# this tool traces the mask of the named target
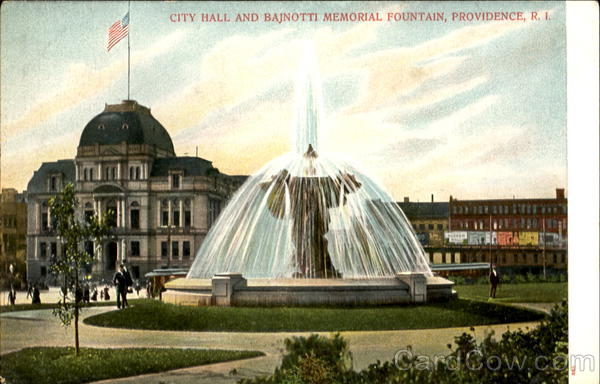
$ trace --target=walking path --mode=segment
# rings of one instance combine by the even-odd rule
[[[283,351],[283,340],[288,337],[315,333],[253,333],[231,332],[191,332],[132,330],[96,327],[80,323],[80,346],[103,348],[136,347],[185,348],[249,350],[258,350],[264,352],[265,356],[252,359],[193,367],[160,373],[105,381],[102,383],[179,383],[234,383],[243,378],[271,374],[280,361]],[[384,361],[393,360],[396,352],[411,345],[414,354],[433,355],[444,354],[448,352],[447,344],[453,343],[454,337],[466,332],[471,333],[468,327],[417,330],[340,332],[348,342],[354,358],[354,369],[361,369],[378,360]],[[0,325],[2,341],[0,348],[2,354],[32,346],[70,346],[74,344],[73,328],[64,329],[52,314],[52,310],[33,310],[31,311],[8,312],[0,315]],[[476,326],[474,334],[479,341],[492,330],[498,336],[508,329],[533,328],[538,323],[531,322],[506,325]],[[92,307],[84,309],[83,318],[93,315],[113,310],[111,307]],[[531,307],[530,303],[524,306]]]

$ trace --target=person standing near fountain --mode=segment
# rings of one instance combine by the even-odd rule
[[[496,270],[496,266],[495,264],[491,264],[489,277],[490,285],[490,298],[495,298],[496,296],[496,292],[497,286],[499,282],[499,276],[497,271]]]
[[[127,280],[124,273],[124,265],[120,263],[119,270],[115,274],[113,280],[114,285],[115,283],[116,290],[117,302],[117,306],[119,309],[128,307],[127,299],[126,294],[127,296]]]

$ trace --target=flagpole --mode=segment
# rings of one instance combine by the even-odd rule
[[[130,5],[130,1],[128,1],[128,31],[127,35],[128,39],[128,89],[127,100],[130,100],[130,42],[131,22]]]

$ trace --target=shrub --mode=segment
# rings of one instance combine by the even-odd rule
[[[283,357],[282,365],[272,376],[242,381],[247,384],[271,383],[316,384],[341,383],[350,384],[383,383],[480,383],[484,382],[503,383],[568,383],[568,310],[566,301],[555,307],[548,318],[541,321],[540,325],[531,331],[518,330],[505,332],[499,340],[495,340],[492,333],[487,335],[482,342],[478,343],[472,334],[466,333],[456,337],[454,341],[455,347],[448,343],[451,352],[445,358],[434,361],[424,367],[422,356],[407,354],[395,362],[376,362],[360,372],[354,372],[345,361],[345,356],[349,355],[346,342],[337,334],[331,339],[313,335],[308,338],[286,339],[287,354]],[[544,368],[544,363],[550,363],[549,369],[540,369],[537,365],[539,356],[545,357],[540,368]],[[552,366],[557,361],[563,363]]]
[[[526,281],[528,282],[532,282],[543,281],[543,276],[539,276],[534,274],[530,272],[529,271],[526,275]]]
[[[521,283],[525,283],[527,282],[527,278],[524,275],[518,274],[514,276],[514,283],[521,284]]]

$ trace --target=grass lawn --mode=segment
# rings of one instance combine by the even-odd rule
[[[187,307],[147,300],[125,310],[108,312],[84,319],[86,324],[110,327],[156,330],[257,332],[386,330],[438,328],[540,320],[544,316],[535,312],[508,306],[461,299],[445,303],[418,305],[346,308],[340,307]]]
[[[501,284],[497,286],[496,298],[491,300],[497,302],[509,303],[528,302],[560,302],[567,299],[567,282],[560,283],[533,283],[511,284]],[[486,285],[457,285],[453,287],[458,293],[460,298],[488,301],[490,286]]]
[[[179,368],[254,357],[264,355],[260,352],[248,351],[174,349],[139,348],[117,349],[102,349],[82,348],[79,358],[74,356],[74,348],[54,347],[34,347],[3,355],[0,370],[0,375],[6,379],[8,383],[64,384],[79,383],[165,371]]]
[[[58,307],[58,303],[44,303],[40,304],[17,304],[13,306],[7,305],[0,306],[0,313],[8,312],[21,311],[43,309],[53,309]],[[116,306],[116,301],[99,301],[97,302],[90,302],[90,304],[82,306],[82,308],[90,307],[107,306]],[[139,302],[144,299],[132,299],[127,301],[130,303],[128,304],[133,305],[137,302]]]

